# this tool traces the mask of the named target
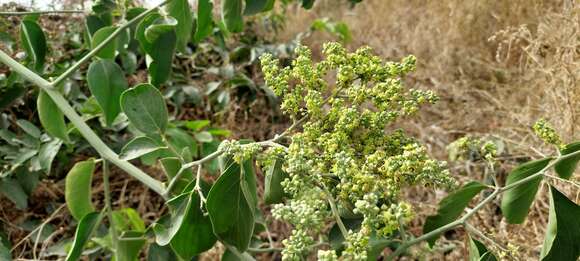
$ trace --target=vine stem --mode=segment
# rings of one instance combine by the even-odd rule
[[[521,185],[529,182],[539,177],[543,176],[546,171],[554,166],[559,161],[580,155],[580,150],[564,155],[560,155],[554,159],[541,170],[536,173],[518,181],[503,187],[496,187],[492,193],[481,201],[472,209],[468,211],[460,218],[428,233],[409,241],[405,242],[386,258],[386,260],[392,260],[396,257],[404,252],[408,248],[423,241],[427,240],[452,229],[458,226],[465,226],[466,221],[479,210],[500,194]]]
[[[41,11],[32,11],[12,12],[0,12],[0,16],[17,16],[29,15],[56,14],[82,14],[86,12],[82,10],[43,10]]]
[[[104,188],[105,208],[107,212],[107,217],[109,221],[110,228],[109,229],[111,235],[112,243],[114,251],[117,251],[118,245],[118,236],[116,231],[112,212],[113,212],[112,205],[110,185],[110,171],[108,161],[104,160],[102,166],[103,184]]]

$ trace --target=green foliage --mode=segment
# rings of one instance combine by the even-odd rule
[[[82,254],[83,249],[89,240],[94,231],[99,224],[102,217],[100,213],[96,212],[91,212],[82,217],[79,222],[77,226],[72,246],[66,258],[66,261],[72,261],[79,260]]]
[[[111,35],[117,28],[116,26],[106,26],[108,27],[103,27],[97,30],[92,37],[91,46],[93,50],[101,43]],[[111,41],[102,48],[96,55],[97,56],[104,59],[114,59],[117,47],[117,41]]]
[[[426,221],[423,228],[423,233],[426,234],[449,223],[450,223],[459,217],[465,208],[474,197],[487,186],[475,181],[473,181],[466,184],[459,189],[450,194],[439,203],[439,207],[436,215],[427,217]],[[438,235],[428,240],[429,245],[432,247],[439,236]]]
[[[125,91],[121,96],[121,107],[123,111],[127,116],[129,120],[137,129],[146,134],[161,134],[165,132],[168,122],[168,114],[164,99],[160,92],[151,84],[140,84]]]
[[[225,25],[225,27],[229,32],[233,32],[235,33],[243,31],[242,5],[243,6],[242,0],[224,0],[221,4],[221,9],[222,19]]]
[[[177,36],[177,49],[181,50],[183,51],[190,39],[190,37],[193,27],[193,18],[191,9],[187,0],[172,0],[167,6],[167,11],[169,15],[177,20],[177,24],[175,28],[175,32]]]
[[[469,260],[472,261],[495,261],[497,260],[493,254],[487,248],[484,244],[477,240],[472,238],[473,237],[469,236]]]
[[[577,219],[580,215],[580,207],[560,192],[555,187],[550,187],[551,194],[550,201],[550,206],[549,219],[544,244],[542,248],[541,260],[545,261],[552,260],[577,260],[580,255],[580,224]]]
[[[530,207],[534,200],[540,184],[542,177],[538,176],[530,181],[505,192],[501,204],[501,210],[507,221],[512,224],[518,224],[523,223],[528,213]],[[522,180],[532,175],[544,170],[544,169],[549,163],[553,159],[549,158],[528,162],[519,166],[513,170],[509,175],[506,182],[506,186]]]
[[[567,179],[571,178],[575,170],[577,165],[580,160],[580,155],[576,155],[569,158],[563,159],[558,161],[555,165],[555,170],[558,175],[563,179]],[[575,142],[566,145],[561,151],[561,155],[567,155],[575,152],[580,150],[580,142]]]
[[[254,229],[255,215],[257,204],[256,185],[255,174],[249,162],[245,162],[241,165],[230,159],[226,161],[225,167],[227,166],[219,178],[212,187],[209,193],[206,206],[210,217],[214,232],[219,239],[223,242],[236,247],[239,251],[244,252],[249,246]]]
[[[212,12],[213,6],[213,2],[209,0],[199,0],[197,7],[197,13],[196,28],[193,40],[194,43],[198,43],[204,39],[213,32],[213,27]]]
[[[139,136],[129,141],[122,149],[119,157],[124,160],[130,160],[135,159],[147,154],[163,149],[155,140],[146,136]]]
[[[64,141],[69,141],[67,127],[64,119],[64,115],[58,107],[45,91],[39,91],[37,103],[38,116],[43,127],[51,136],[58,138]]]
[[[95,169],[95,162],[92,158],[88,160],[76,163],[66,176],[65,195],[67,206],[71,214],[76,220],[80,220],[89,213],[94,211],[94,209],[91,198],[91,187],[93,173]]]
[[[22,19],[20,26],[20,36],[22,43],[24,49],[31,63],[31,67],[35,70],[41,73],[44,66],[45,58],[47,50],[47,46],[45,37],[44,33],[39,25],[32,19]]]
[[[114,61],[105,59],[95,61],[90,64],[87,73],[87,80],[89,89],[96,99],[103,113],[107,125],[110,127],[120,112],[120,98],[122,93],[127,89],[128,85],[122,70]]]

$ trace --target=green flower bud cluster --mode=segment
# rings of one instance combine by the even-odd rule
[[[243,162],[245,160],[251,159],[252,157],[262,150],[262,148],[259,144],[255,143],[241,144],[240,141],[234,140],[225,140],[220,143],[218,150],[223,152],[226,155],[232,156],[235,161],[239,163]]]
[[[544,119],[540,119],[533,125],[533,129],[536,135],[540,138],[546,143],[555,145],[559,147],[563,147],[564,145],[560,137],[553,127]]]
[[[296,233],[286,240],[282,259],[292,260],[299,254],[307,250],[296,237],[302,235],[310,238],[323,229],[325,223],[336,219],[327,202],[329,196],[337,199],[338,209],[346,209],[362,217],[362,225],[360,230],[348,233],[342,258],[346,260],[365,260],[370,234],[386,237],[399,229],[399,221],[408,222],[413,216],[412,208],[401,197],[401,189],[415,185],[446,187],[454,186],[455,182],[449,175],[444,162],[431,159],[423,145],[400,130],[386,131],[387,127],[399,119],[414,114],[422,105],[437,102],[437,96],[431,91],[404,88],[402,78],[415,69],[416,58],[411,55],[400,62],[383,62],[381,58],[373,54],[371,48],[365,47],[349,54],[339,43],[328,43],[323,46],[324,60],[316,63],[312,61],[311,50],[301,45],[296,50],[297,57],[290,67],[281,68],[271,55],[264,55],[261,59],[266,83],[281,99],[282,111],[296,120],[305,118],[302,131],[291,136],[291,142],[284,157],[284,169],[290,177],[281,182],[285,191],[291,198],[284,204],[276,205],[272,212],[275,217],[285,220],[294,225]],[[322,256],[333,259],[332,253],[321,252]],[[327,79],[336,79],[332,83]]]
[[[317,254],[317,260],[322,261],[338,261],[338,257],[335,251],[333,250],[319,250]]]
[[[359,230],[355,232],[353,231],[349,231],[346,238],[345,243],[346,241],[346,247],[343,252],[342,256],[344,260],[361,261],[367,260],[367,253],[369,246],[369,239],[371,234],[369,229],[364,227]]]
[[[474,137],[467,136],[459,139],[455,141],[448,145],[447,150],[448,150],[450,159],[454,161],[457,160],[466,160],[468,159],[473,161],[481,159],[484,159],[489,162],[493,162],[497,156],[498,152],[498,145],[494,141],[490,140],[485,141]]]

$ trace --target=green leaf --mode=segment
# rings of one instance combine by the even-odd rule
[[[241,32],[244,25],[242,15],[242,0],[223,0],[221,4],[221,11],[222,19],[225,25],[226,29],[230,32]]]
[[[543,247],[541,253],[542,261],[577,261],[580,255],[580,222],[577,221],[580,216],[580,206],[576,204],[560,192],[555,187],[550,187],[551,193],[549,219]]]
[[[90,91],[95,97],[104,114],[106,125],[111,126],[117,116],[120,112],[120,95],[127,89],[128,85],[122,69],[114,61],[106,59],[100,59],[92,62],[89,66],[87,73],[87,80]]]
[[[255,220],[254,220],[257,203],[255,175],[251,166],[251,162],[245,162],[242,167],[230,159],[225,166],[228,166],[212,187],[208,196],[206,206],[213,226],[213,230],[220,240],[228,244],[236,247],[240,252],[244,252],[249,246],[254,228]]]
[[[196,30],[193,39],[194,43],[198,43],[204,39],[212,33],[213,29],[213,22],[212,18],[213,10],[213,2],[209,0],[198,0],[197,16],[196,25]]]
[[[145,30],[145,39],[150,43],[154,43],[158,38],[167,33],[174,32],[179,22],[173,17],[169,16],[161,16],[154,20]],[[152,51],[148,53],[151,53],[155,50],[150,50]]]
[[[127,116],[130,122],[139,130],[146,134],[163,133],[166,129],[168,121],[168,114],[165,102],[161,93],[151,84],[140,84],[125,91],[121,96],[121,107],[123,111]]]
[[[569,179],[573,174],[576,168],[578,161],[580,161],[580,154],[564,159],[557,162],[554,167],[556,172],[561,178],[565,179]],[[571,143],[566,145],[566,147],[561,150],[561,155],[566,155],[580,150],[580,142]]]
[[[18,209],[26,209],[28,205],[27,200],[28,200],[28,196],[25,191],[21,184],[15,179],[11,178],[4,178],[0,180],[0,192],[5,195],[8,199],[14,203]]]
[[[152,51],[149,55],[151,56],[153,60],[148,66],[148,71],[151,78],[150,81],[153,85],[158,86],[167,81],[171,75],[172,69],[173,55],[175,51],[176,41],[176,36],[175,31],[171,31],[161,35],[153,42],[152,47]]]
[[[93,35],[100,29],[106,26],[106,22],[102,21],[100,17],[96,15],[88,15],[85,20],[85,25],[87,32],[88,37],[89,35],[89,40],[91,40]]]
[[[87,214],[80,220],[76,229],[75,236],[72,246],[66,258],[66,261],[73,261],[77,260],[81,257],[85,244],[90,240],[91,236],[101,220],[101,214],[97,212],[93,212]]]
[[[146,227],[144,222],[139,215],[137,211],[131,208],[123,208],[123,209],[112,211],[112,217],[115,224],[115,228],[120,231],[124,231],[129,230],[139,232],[145,232]]]
[[[190,36],[193,29],[193,18],[190,5],[189,7],[188,0],[174,0],[169,2],[167,6],[167,12],[178,21],[178,23],[175,29],[177,36],[177,48],[183,51],[191,37]]]
[[[20,35],[22,44],[27,56],[32,62],[34,70],[41,72],[43,68],[45,60],[47,50],[46,39],[44,34],[41,28],[35,21],[25,19],[21,21],[20,28]]]
[[[0,260],[13,260],[10,249],[11,247],[10,243],[8,240],[4,240],[4,238],[3,237],[1,241],[0,239]]]
[[[493,254],[486,248],[484,244],[468,235],[469,241],[470,242],[469,249],[469,260],[472,261],[495,261],[497,260]]]
[[[37,102],[37,108],[39,117],[41,124],[47,132],[49,134],[54,137],[58,138],[64,141],[68,141],[67,127],[66,126],[63,114],[54,102],[47,93],[41,90],[38,97]]]
[[[164,158],[160,160],[164,171],[168,180],[172,180],[177,174],[181,168],[182,164],[180,159],[176,157],[167,157],[169,158]],[[177,182],[174,190],[172,191],[177,191],[181,192],[185,188],[192,178],[192,174],[191,169],[187,169],[181,179]]]
[[[183,260],[190,260],[195,256],[213,247],[217,239],[213,233],[211,222],[208,216],[205,216],[201,209],[199,196],[197,192],[195,191],[189,193],[189,200],[182,225],[181,226],[171,241],[171,247]]]
[[[92,37],[91,44],[92,49],[96,48],[99,44],[109,37],[117,28],[116,26],[108,26],[99,29]],[[117,48],[117,40],[110,41],[104,48],[97,52],[96,56],[106,59],[114,59],[115,55],[115,52]]]
[[[475,181],[473,181],[466,184],[457,190],[451,193],[441,201],[436,215],[427,217],[426,221],[423,227],[423,235],[454,221],[458,217],[459,217],[465,208],[474,197],[482,190],[487,187],[485,185]],[[427,241],[432,248],[439,236],[438,235],[428,240]]]
[[[251,15],[256,14],[263,11],[267,7],[268,1],[266,0],[245,0],[246,6],[245,4],[244,15]]]
[[[167,131],[168,140],[171,146],[180,152],[187,150],[190,155],[197,155],[198,150],[196,141],[195,141],[190,133],[181,129],[177,128],[169,128]],[[191,161],[191,159],[187,159],[187,161]],[[174,155],[177,156],[179,155]]]
[[[281,159],[277,159],[269,166],[265,176],[264,195],[264,203],[269,204],[281,203],[285,195],[284,190],[281,183],[284,179],[288,178],[288,174],[282,170],[283,161]]]
[[[158,19],[162,16],[158,13],[154,12],[144,17],[140,23],[138,25],[136,29],[135,36],[139,42],[140,45],[144,52],[148,54],[152,52],[152,43],[148,41],[145,35],[145,32],[149,26],[150,26]]]
[[[131,231],[127,231],[120,236],[117,243],[117,251],[115,251],[115,261],[134,261],[138,260],[139,254],[141,250],[146,242],[146,238],[144,238],[142,232]]]
[[[152,13],[144,18],[137,27],[136,36],[142,48],[149,56],[147,63],[151,83],[157,86],[165,82],[169,77],[171,73],[171,68],[173,56],[175,50],[177,38],[175,31],[175,27],[177,24],[177,20],[171,17],[163,17],[157,13]]]
[[[159,245],[155,243],[151,243],[148,250],[147,261],[177,261],[177,258],[172,250],[169,246],[159,246]]]
[[[195,131],[199,131],[205,127],[209,126],[210,122],[209,120],[197,120],[193,121],[189,121],[185,122],[185,127],[186,127],[191,130]]]
[[[513,224],[518,224],[523,223],[528,213],[530,207],[534,200],[539,187],[540,182],[543,177],[539,176],[528,182],[515,187],[505,192],[501,204],[501,210],[508,223]],[[528,177],[541,171],[548,165],[552,158],[543,159],[527,162],[517,167],[511,172],[507,178],[506,185],[507,186]]]
[[[93,158],[85,161],[77,162],[68,173],[66,177],[65,192],[65,199],[68,208],[72,216],[77,220],[79,220],[89,213],[94,211],[91,198],[91,188],[92,176],[95,169],[95,162]]]
[[[306,9],[311,9],[313,7],[315,0],[302,0],[302,7]]]
[[[30,122],[26,120],[20,119],[19,118],[16,122],[19,127],[25,132],[29,135],[35,138],[40,138],[41,134],[42,134],[40,130],[33,124]]]
[[[62,145],[62,141],[58,139],[54,139],[49,142],[45,143],[40,147],[38,155],[38,160],[40,164],[41,169],[47,173],[50,173],[51,169],[51,166],[54,159],[58,153]]]
[[[122,149],[119,155],[120,159],[125,160],[130,160],[138,158],[146,154],[162,149],[162,147],[158,145],[156,141],[146,136],[141,136],[133,139],[126,144]]]
[[[200,132],[194,133],[195,138],[200,142],[207,143],[207,142],[211,142],[213,139],[212,135],[208,132],[206,131],[202,131]]]
[[[255,259],[249,254],[245,252],[241,253],[237,249],[229,247],[224,251],[224,252],[221,258],[221,261],[255,261]]]
[[[189,193],[184,193],[180,195],[173,198],[165,203],[172,209],[170,218],[169,222],[165,225],[160,223],[153,224],[153,230],[155,234],[155,241],[158,245],[163,246],[169,245],[174,236],[175,236],[181,227],[188,209],[188,204],[190,200]]]

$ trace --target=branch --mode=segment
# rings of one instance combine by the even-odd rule
[[[99,137],[83,120],[70,105],[60,92],[54,89],[52,84],[13,59],[0,49],[0,62],[5,64],[15,72],[21,75],[27,80],[38,86],[47,93],[57,106],[76,128],[80,133],[99,154],[102,158],[111,162],[138,180],[157,193],[163,195],[164,190],[161,183],[127,161],[121,160],[118,155],[105,144]]]

